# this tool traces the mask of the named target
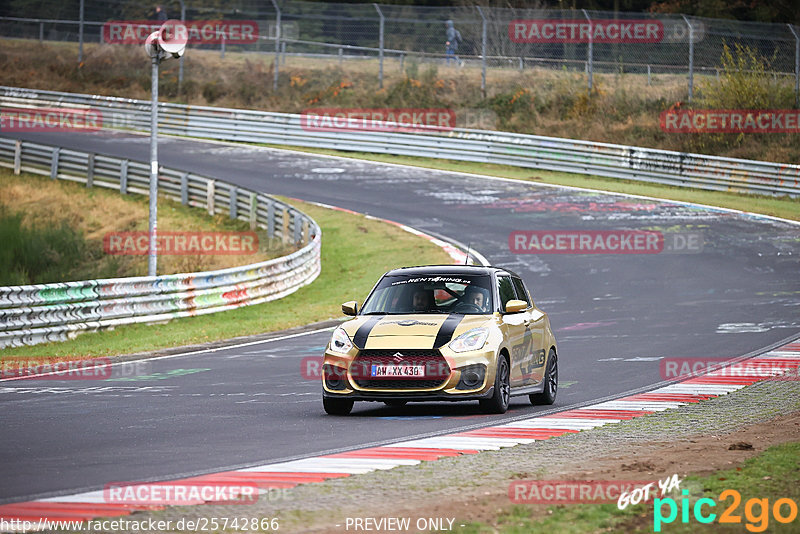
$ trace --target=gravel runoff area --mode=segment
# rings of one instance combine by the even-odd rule
[[[775,442],[800,441],[800,380],[767,380],[716,398],[593,429],[514,447],[405,466],[281,490],[273,499],[262,499],[252,505],[175,507],[153,512],[139,512],[127,517],[131,520],[172,520],[220,517],[279,518],[281,532],[345,532],[345,517],[457,517],[456,525],[472,520],[488,521],[503,508],[511,505],[508,495],[509,482],[520,479],[611,479],[654,480],[659,473],[684,475],[727,467],[748,457],[744,451],[729,451],[730,444],[748,438],[754,449],[748,455],[756,454]],[[781,435],[761,436],[764,429],[774,430]]]

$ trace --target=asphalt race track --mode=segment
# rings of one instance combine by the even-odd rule
[[[800,332],[800,226],[766,218],[671,203],[410,168],[250,147],[166,138],[159,142],[160,164],[208,175],[265,192],[329,204],[401,222],[427,232],[471,244],[494,264],[510,268],[524,277],[538,305],[548,313],[558,336],[561,387],[556,409],[654,385],[662,380],[659,363],[665,358],[735,357],[765,348]],[[145,361],[138,375],[99,381],[20,380],[0,382],[0,406],[3,430],[0,435],[0,502],[18,501],[77,490],[98,489],[110,481],[147,481],[294,458],[478,425],[486,425],[546,410],[528,405],[527,397],[516,398],[505,416],[480,415],[476,403],[411,405],[400,410],[373,403],[357,403],[351,417],[327,417],[321,407],[320,384],[301,373],[303,358],[320,356],[330,334],[329,330],[208,352]],[[670,250],[657,254],[516,254],[509,249],[509,234],[516,230],[639,230],[701,234],[703,251]],[[100,134],[25,134],[23,139],[144,161],[148,160],[148,137],[104,132]]]

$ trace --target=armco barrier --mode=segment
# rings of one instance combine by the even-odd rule
[[[659,183],[699,189],[791,196],[800,196],[800,165],[781,164],[559,138],[470,129],[435,130],[412,133],[347,130],[326,131],[303,128],[300,115],[257,111],[170,104],[160,104],[159,129],[161,133],[231,141],[273,144],[417,156],[512,165],[520,167],[576,173]],[[104,127],[149,132],[150,102],[121,98],[34,90],[0,86],[0,107],[42,107],[91,108],[102,112]]]
[[[185,204],[249,221],[252,229],[265,228],[270,236],[302,247],[292,254],[259,263],[215,271],[147,277],[137,277],[22,286],[0,287],[0,348],[64,340],[81,331],[94,330],[126,324],[163,321],[179,317],[207,314],[278,299],[313,281],[320,272],[321,231],[315,221],[300,211],[272,197],[196,174],[161,168],[159,172],[159,191]],[[87,184],[147,195],[149,191],[149,164],[84,153],[51,146],[0,138],[0,166]]]

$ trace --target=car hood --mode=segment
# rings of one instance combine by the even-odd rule
[[[404,348],[425,349],[438,348],[467,331],[484,325],[491,319],[492,315],[434,314],[409,314],[405,315],[360,316],[342,325],[349,336],[358,349]]]

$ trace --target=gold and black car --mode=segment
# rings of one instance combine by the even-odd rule
[[[528,395],[533,404],[551,404],[555,401],[558,381],[557,346],[547,315],[536,307],[521,278],[509,270],[493,267],[447,265],[404,268],[388,271],[375,286],[360,309],[355,301],[342,304],[343,313],[354,317],[335,329],[325,352],[323,366],[323,402],[326,413],[340,415],[350,414],[355,401],[380,401],[392,406],[400,406],[412,401],[445,401],[478,400],[483,410],[489,413],[505,413],[511,396]]]

